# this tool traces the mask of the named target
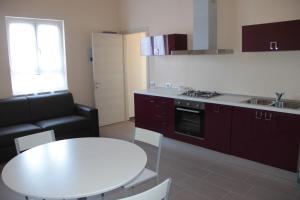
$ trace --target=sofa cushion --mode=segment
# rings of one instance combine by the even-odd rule
[[[81,129],[86,128],[90,126],[90,123],[88,119],[84,117],[73,115],[69,116],[68,116],[51,119],[41,121],[34,123],[38,126],[44,129],[48,130],[53,129],[55,130],[55,134],[61,132],[65,132],[76,131]]]
[[[41,129],[41,128],[35,125],[31,124],[18,124],[20,125],[16,125],[3,127],[0,128],[0,146],[7,146],[14,145],[14,138],[20,137],[26,135],[35,133],[43,131]]]
[[[15,124],[26,123],[30,122],[30,111],[28,102],[26,97],[15,97],[11,98],[5,99],[0,100],[0,127],[3,126],[7,126]]]
[[[60,92],[62,93],[47,94],[31,96],[28,96],[31,112],[32,121],[39,121],[68,115],[71,115],[75,113],[75,107],[72,94],[68,92]]]

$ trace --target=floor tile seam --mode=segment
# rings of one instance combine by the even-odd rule
[[[202,194],[204,193],[199,193],[191,189],[190,190],[187,186],[187,188],[182,188],[179,190],[183,190],[184,192],[184,190],[189,192],[197,196],[203,197],[207,199],[211,199],[211,197],[207,195]],[[223,191],[226,193],[227,195],[227,191]],[[178,190],[177,194],[179,192]],[[180,185],[179,187],[181,187]]]
[[[247,192],[247,196],[251,191],[255,190],[255,188],[256,188],[260,189],[258,188],[272,192],[273,191],[277,192],[285,196],[286,197],[291,200],[296,200],[294,199],[295,197],[290,195],[290,193],[283,192],[275,190],[269,189],[271,188],[267,188],[260,186],[253,186],[253,188]],[[299,198],[295,199],[298,200],[298,199]]]
[[[232,189],[225,188],[215,184],[204,179],[202,180],[207,183],[220,189],[225,190],[225,191],[231,193],[229,192],[236,194],[241,195],[239,196],[244,196],[244,194],[237,192],[230,190]],[[252,188],[253,186],[249,184],[249,187]],[[247,192],[249,190],[248,188]]]
[[[210,173],[218,175],[223,177],[231,181],[238,181],[236,180],[243,182],[244,183],[252,186],[252,184],[247,182],[246,183],[246,178],[240,179],[233,178],[217,172],[211,170],[207,170],[211,172]]]
[[[283,183],[279,183],[279,184],[283,184],[283,186],[287,187],[292,190],[297,190],[296,194],[297,193],[300,197],[300,186],[299,184],[299,188],[295,187],[295,186],[288,183],[288,184]],[[259,187],[269,189],[271,187],[267,187],[267,185],[270,183],[264,183],[260,184],[261,186],[258,185]],[[246,181],[247,183],[252,184],[250,183],[249,182],[251,177],[252,176],[248,177]],[[262,178],[266,178],[268,177],[267,175],[263,175]],[[273,184],[275,182],[271,180],[270,180]],[[276,185],[278,182],[277,180]],[[276,186],[279,187],[280,189],[280,186]],[[262,186],[265,185],[266,185],[266,186]]]

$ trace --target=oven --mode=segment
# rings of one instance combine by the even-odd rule
[[[175,133],[199,139],[203,139],[204,137],[204,122],[205,108],[205,104],[200,102],[192,101],[185,100],[175,99]]]

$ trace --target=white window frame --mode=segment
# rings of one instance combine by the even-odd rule
[[[60,42],[60,46],[62,58],[63,68],[62,67],[62,72],[64,76],[65,87],[67,88],[63,89],[64,90],[68,90],[68,82],[67,69],[66,54],[65,41],[65,37],[64,20],[49,19],[45,19],[33,18],[23,17],[5,16],[6,26],[6,30],[7,42],[9,59],[11,76],[13,76],[12,62],[12,59],[10,53],[11,52],[10,47],[10,43],[9,24],[12,23],[16,23],[14,22],[23,23],[27,23],[34,24],[35,29],[35,33],[37,33],[37,24],[43,24],[54,25],[58,27],[59,27]],[[63,90],[46,91],[38,92],[26,93],[18,94],[20,93],[15,94],[12,87],[12,96],[27,95],[43,93],[50,93],[54,92],[61,91]],[[39,72],[39,66],[37,66],[38,70]],[[12,81],[12,77],[11,80],[11,84],[13,84]]]

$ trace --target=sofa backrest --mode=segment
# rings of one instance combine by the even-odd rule
[[[30,108],[31,114],[31,120],[35,122],[36,121],[59,117],[69,115],[71,115],[75,113],[74,108],[75,107],[73,97],[71,93],[67,92],[61,92],[59,93],[30,96],[27,97],[29,101]]]
[[[9,98],[0,100],[0,126],[6,126],[23,123],[27,123],[31,121],[30,114],[30,109],[29,104],[26,97],[11,97],[13,98]]]

